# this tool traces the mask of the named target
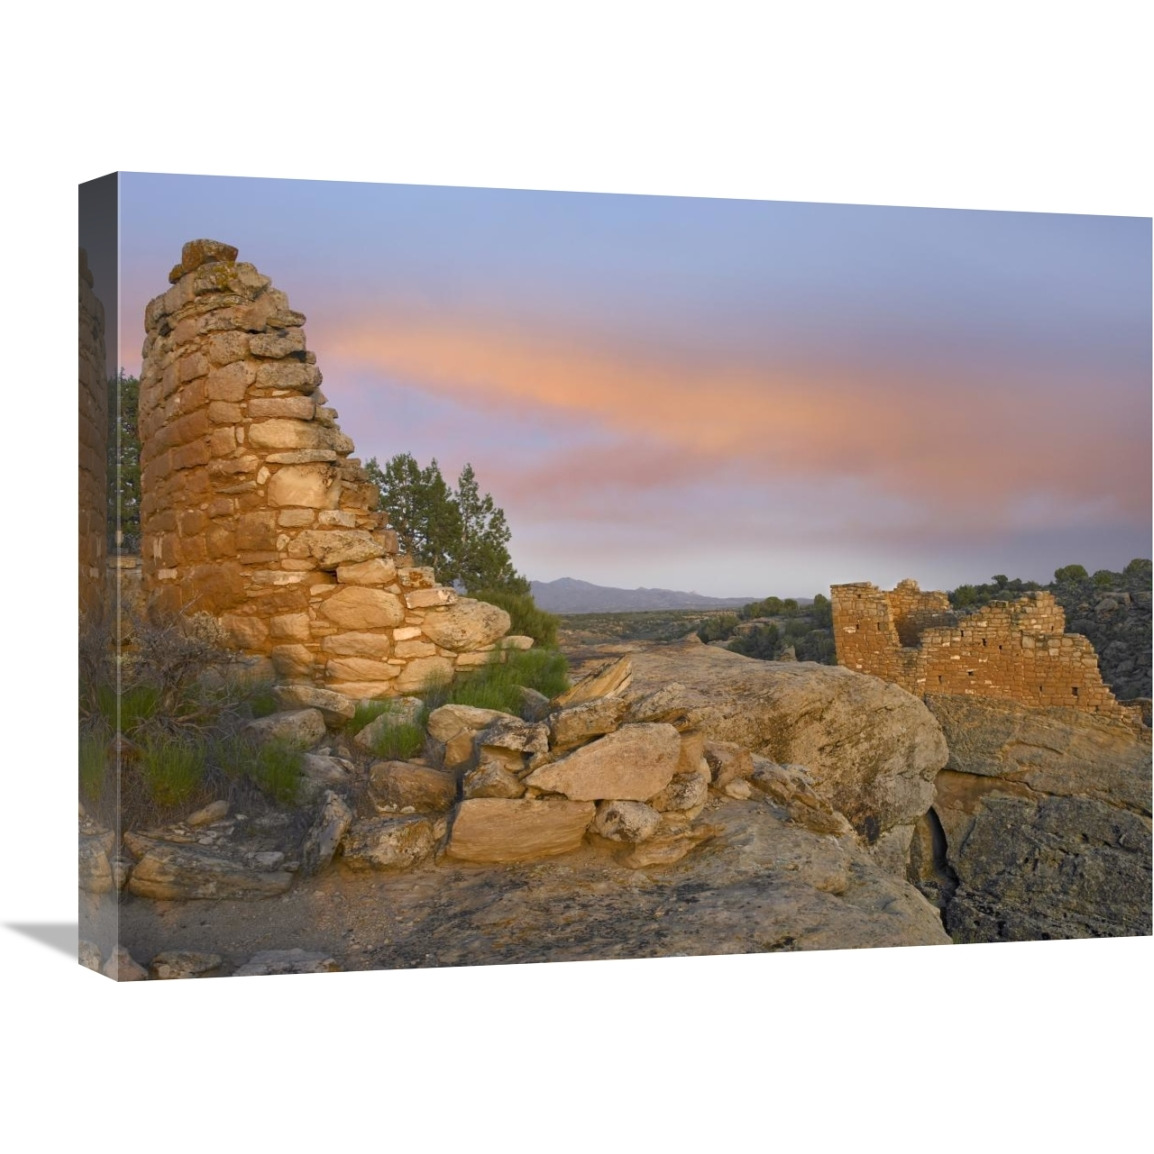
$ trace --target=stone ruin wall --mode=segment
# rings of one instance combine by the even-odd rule
[[[99,616],[103,602],[107,540],[107,440],[108,402],[105,357],[105,322],[103,305],[93,291],[94,282],[84,249],[79,249],[78,374],[79,469],[78,533],[79,537],[79,608],[81,615],[90,618]]]
[[[838,664],[891,681],[919,697],[934,695],[971,695],[1005,699],[1033,707],[1064,707],[1129,719],[1132,711],[1119,703],[1102,680],[1094,647],[1084,636],[1065,634],[1065,613],[1048,591],[1030,592],[1013,601],[995,601],[970,615],[954,614],[944,593],[923,592],[909,579],[888,593],[868,583],[840,585],[831,588],[834,633]]]
[[[378,496],[320,389],[322,375],[305,343],[304,318],[252,264],[238,262],[236,248],[211,241],[193,241],[169,276],[172,287],[148,304],[140,391],[142,584],[150,609],[163,612],[206,612],[220,620],[232,644],[247,654],[269,659],[281,680],[308,682],[360,699],[411,693],[430,681],[487,663],[494,649],[531,641],[504,637],[510,622],[505,612],[437,585],[433,571],[398,555],[397,539],[376,507]]]

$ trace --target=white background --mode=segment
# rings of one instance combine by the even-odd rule
[[[170,5],[154,0],[6,16],[3,86],[7,206],[0,277],[9,361],[4,455],[4,833],[0,928],[8,1127],[19,1151],[80,1141],[82,1150],[209,1150],[487,1146],[517,1149],[697,1147],[1083,1149],[1142,1132],[1149,1084],[1151,939],[325,976],[279,980],[113,985],[8,925],[75,921],[74,746],[75,464],[74,351],[76,183],[116,169],[1151,215],[1151,90],[1138,3],[800,4],[485,3]]]

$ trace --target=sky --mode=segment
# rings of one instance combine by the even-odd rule
[[[323,389],[363,459],[411,452],[422,465],[435,458],[451,484],[467,461],[507,514],[515,567],[532,579],[578,578],[605,585],[668,587],[718,596],[811,596],[835,583],[868,579],[888,588],[906,576],[941,590],[1003,574],[1046,582],[1060,564],[1115,569],[1151,553],[1151,220],[1135,218],[126,173],[120,183],[120,364],[138,373],[145,304],[163,290],[184,241],[203,236],[233,244],[307,316],[306,338],[325,377]]]

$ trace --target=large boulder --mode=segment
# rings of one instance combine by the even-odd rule
[[[926,892],[934,892],[943,906],[946,925],[955,940],[967,942],[1137,935],[1151,934],[1151,732],[1117,720],[1077,710],[1029,708],[993,699],[950,696],[929,698],[928,703],[943,727],[950,750],[949,764],[937,780],[932,814],[918,846]]]
[[[700,696],[686,709],[686,721],[712,739],[735,743],[778,764],[798,764],[808,768],[815,792],[848,818],[864,844],[892,871],[903,874],[914,825],[931,806],[934,776],[945,765],[948,753],[941,729],[923,702],[894,685],[844,668],[806,663],[779,663],[756,660],[693,641],[632,654],[633,678],[629,700],[641,699],[673,681]]]
[[[462,597],[454,605],[428,613],[422,625],[425,635],[442,648],[458,653],[482,649],[507,633],[511,624],[511,618],[505,610],[487,603]]]

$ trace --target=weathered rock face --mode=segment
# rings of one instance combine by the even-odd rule
[[[397,564],[397,540],[377,506],[378,496],[320,390],[321,374],[304,338],[304,319],[253,265],[237,261],[234,247],[203,239],[185,244],[181,261],[170,274],[172,287],[147,305],[140,392],[143,588],[151,606],[167,611],[202,610],[218,617],[237,649],[270,659],[281,679],[314,684],[353,699],[394,696],[483,663],[510,623],[502,609],[458,597],[452,589],[437,586],[431,569]]]
[[[647,695],[674,681],[699,694],[701,703],[686,709],[687,721],[711,738],[734,743],[781,764],[801,764],[810,772],[813,790],[833,808],[846,816],[862,839],[894,872],[903,873],[913,826],[931,806],[934,776],[945,765],[948,754],[941,729],[924,704],[896,686],[840,668],[804,663],[761,662],[693,641],[632,654],[634,677],[629,698]]]
[[[1151,735],[1123,722],[1074,710],[1025,708],[1009,702],[943,696],[929,702],[944,731],[951,751],[947,769],[938,776],[930,824],[915,848],[915,878],[943,904],[946,924],[955,940],[965,942],[1135,935],[1151,933]]]

